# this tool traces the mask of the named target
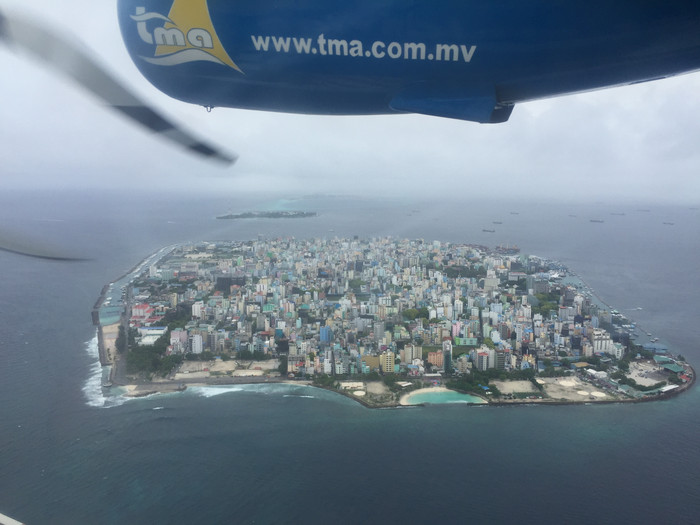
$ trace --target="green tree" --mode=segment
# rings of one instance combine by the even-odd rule
[[[115,344],[118,353],[122,354],[127,350],[125,331],[123,325],[120,325],[118,335]]]
[[[356,278],[355,279],[351,279],[348,281],[348,285],[353,291],[358,292],[361,290],[361,286],[365,284],[366,284],[362,279]]]
[[[336,384],[336,380],[333,376],[325,374],[316,374],[314,376],[313,383],[318,386],[329,388],[334,388]]]
[[[402,314],[404,318],[410,321],[414,320],[418,317],[419,313],[420,312],[416,309],[409,308],[411,309],[407,309],[403,310]]]
[[[279,360],[280,362],[279,367],[278,365],[278,370],[282,375],[286,375],[288,372],[288,359],[286,355],[282,355]]]
[[[135,344],[131,346],[126,356],[127,362],[127,373],[132,374],[144,373],[150,376],[163,370],[161,363],[169,345],[170,333],[168,329],[166,333],[159,337],[153,345],[140,346]]]
[[[253,354],[250,350],[246,349],[243,349],[239,351],[238,356],[240,360],[253,360]]]
[[[162,376],[165,377],[181,364],[184,359],[184,356],[180,354],[174,354],[163,357],[159,362],[156,372]]]

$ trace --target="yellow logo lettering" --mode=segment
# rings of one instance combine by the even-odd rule
[[[229,66],[242,73],[241,69],[233,62],[221,43],[213,26],[207,4],[207,0],[174,0],[173,4],[167,17],[157,13],[147,13],[143,7],[136,8],[135,14],[131,18],[136,21],[139,37],[146,43],[156,45],[154,57],[141,57],[152,64],[169,66],[198,61],[207,61]],[[160,26],[155,28],[150,33],[147,22],[155,19]]]

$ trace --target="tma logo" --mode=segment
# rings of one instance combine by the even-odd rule
[[[146,12],[145,7],[136,7],[135,14],[130,16],[136,23],[138,35],[144,43],[156,46],[153,57],[140,57],[153,65],[170,66],[199,61],[206,61],[228,66],[242,73],[241,69],[233,62],[222,45],[213,27],[206,0],[175,0],[167,16],[154,12]]]

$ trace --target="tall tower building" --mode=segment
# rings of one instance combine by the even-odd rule
[[[452,342],[449,340],[443,340],[443,364],[444,370],[446,374],[451,374],[453,370],[452,367]]]
[[[379,358],[380,362],[380,368],[382,372],[387,373],[394,373],[395,358],[395,354],[391,351],[386,351],[381,354]]]

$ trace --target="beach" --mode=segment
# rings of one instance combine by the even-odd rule
[[[213,374],[200,362],[190,362],[187,367],[188,373],[179,372],[171,379],[159,379],[122,385],[124,397],[143,397],[154,394],[184,391],[189,387],[255,384],[284,384],[314,386],[341,394],[369,408],[384,408],[430,404],[455,403],[504,405],[525,404],[556,404],[619,403],[650,401],[672,397],[686,390],[693,384],[692,380],[672,390],[640,398],[629,397],[618,392],[603,388],[573,375],[559,378],[537,378],[536,381],[541,390],[530,381],[516,380],[494,380],[493,384],[501,393],[500,397],[487,397],[472,393],[466,394],[440,385],[416,389],[402,395],[397,399],[382,381],[365,382],[363,387],[348,389],[342,386],[338,389],[314,385],[311,380],[292,379],[279,375],[271,375],[269,370],[233,370],[228,374],[219,371]],[[217,363],[220,368],[234,368],[233,361]],[[426,395],[434,398],[429,401],[425,399]]]
[[[116,341],[118,337],[119,331],[120,323],[113,324],[102,326],[98,326],[98,330],[100,357],[103,366],[108,365],[114,365],[117,357]]]
[[[399,406],[408,406],[421,405],[425,403],[425,401],[416,400],[418,396],[424,398],[426,394],[440,396],[449,396],[450,402],[458,402],[459,396],[464,396],[465,400],[464,403],[479,404],[485,404],[489,402],[479,396],[471,394],[461,394],[455,391],[442,386],[434,386],[436,387],[431,387],[415,390],[406,394],[402,395],[399,401]],[[442,402],[437,399],[436,397],[436,402]]]
[[[415,390],[406,394],[402,395],[399,401],[399,405],[404,406],[411,406],[416,404],[411,402],[411,398],[415,398],[417,394],[421,393],[431,392],[436,393],[440,393],[449,392],[450,390],[445,387],[431,387],[422,389]]]

